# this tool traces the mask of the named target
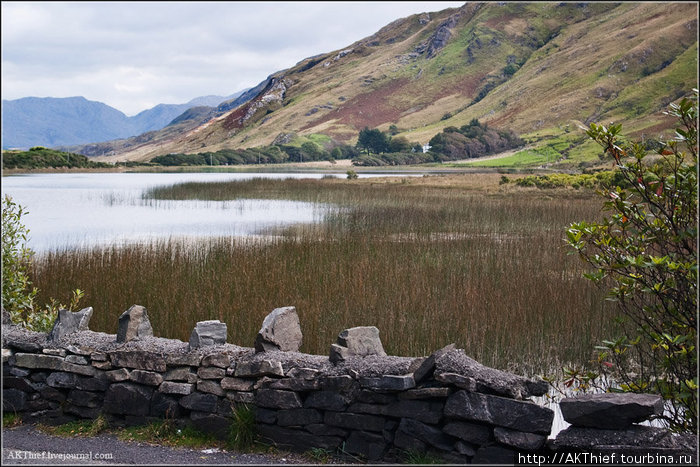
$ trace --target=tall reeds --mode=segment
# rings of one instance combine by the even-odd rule
[[[420,356],[453,342],[484,364],[531,374],[547,372],[563,363],[581,363],[588,359],[594,344],[610,334],[603,293],[581,278],[583,267],[576,257],[568,255],[563,242],[564,228],[575,220],[597,218],[599,207],[593,196],[561,191],[555,196],[522,189],[490,193],[458,187],[428,186],[416,183],[348,183],[342,180],[274,180],[177,187],[148,196],[211,199],[275,197],[337,204],[319,225],[295,226],[265,240],[218,238],[192,243],[169,240],[142,245],[51,252],[36,259],[32,278],[42,297],[61,297],[77,286],[85,291],[84,303],[94,307],[91,329],[115,333],[118,315],[134,303],[147,307],[156,335],[187,340],[196,321],[217,318],[228,323],[228,342],[251,347],[264,317],[275,307],[296,305],[305,337],[301,351],[325,355],[341,330],[352,326],[377,325],[385,349],[392,355]]]

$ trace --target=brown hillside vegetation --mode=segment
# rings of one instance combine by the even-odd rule
[[[366,126],[385,130],[396,124],[402,136],[424,144],[447,126],[462,126],[474,118],[494,126],[526,134],[551,129],[556,132],[566,125],[576,128],[591,122],[621,121],[630,134],[655,135],[673,126],[660,115],[668,103],[684,95],[697,85],[697,4],[686,3],[469,3],[460,8],[411,16],[393,22],[371,36],[339,50],[305,59],[293,67],[270,75],[262,92],[245,104],[192,129],[152,135],[149,141],[116,148],[111,160],[149,160],[154,156],[175,152],[192,153],[272,144],[280,134],[324,134],[339,142],[354,144],[358,131]]]

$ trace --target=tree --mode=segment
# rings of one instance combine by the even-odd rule
[[[603,209],[612,214],[599,223],[580,222],[572,225],[567,231],[568,244],[594,269],[587,277],[596,283],[609,288],[610,298],[616,301],[623,317],[624,335],[611,341],[605,341],[599,349],[599,361],[606,367],[623,391],[661,394],[670,403],[667,413],[661,417],[672,429],[697,432],[697,256],[697,89],[693,99],[684,98],[679,104],[671,104],[668,114],[676,117],[680,123],[675,140],[663,143],[656,156],[650,158],[644,145],[637,143],[625,144],[620,141],[621,125],[591,125],[587,135],[603,146],[607,155],[612,158],[623,182],[598,193],[604,197]]]
[[[387,151],[388,147],[388,140],[386,134],[377,129],[370,129],[366,127],[359,132],[357,146],[361,149],[365,150],[369,156],[373,152],[378,154]]]

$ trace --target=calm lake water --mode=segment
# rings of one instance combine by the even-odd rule
[[[256,177],[279,178],[321,178],[325,174],[315,173],[128,173],[92,173],[88,174],[36,174],[2,177],[2,195],[9,194],[16,202],[28,210],[22,221],[31,231],[28,246],[38,253],[51,250],[184,237],[191,238],[221,236],[259,236],[267,228],[300,223],[319,222],[328,208],[304,202],[277,200],[193,201],[154,201],[141,199],[142,192],[148,188],[190,181],[207,182],[250,179]]]

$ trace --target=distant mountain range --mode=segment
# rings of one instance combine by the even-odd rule
[[[302,140],[354,144],[363,127],[375,128],[423,145],[448,127],[460,128],[475,119],[499,129],[511,129],[531,143],[557,142],[560,151],[576,152],[580,146],[592,145],[581,128],[592,123],[621,123],[628,138],[656,138],[672,129],[676,121],[662,113],[670,103],[691,93],[698,83],[698,10],[693,2],[466,2],[462,7],[399,18],[374,34],[338,50],[303,59],[294,66],[271,74],[255,88],[214,107],[193,107],[173,118],[167,127],[124,138],[65,149],[107,161],[146,161],[168,153],[193,153],[254,147]],[[24,125],[45,127],[58,117],[37,116],[35,121],[25,121]],[[95,142],[109,136],[87,138]],[[12,124],[5,114],[4,125]]]
[[[118,110],[103,103],[89,100],[83,97],[55,98],[28,97],[19,99],[2,101],[2,149],[16,148],[25,149],[35,146],[57,147],[106,141],[129,137],[164,128],[183,113],[195,107],[216,107],[221,103],[239,96],[242,91],[230,96],[206,96],[198,97],[184,104],[161,104],[130,117]]]

